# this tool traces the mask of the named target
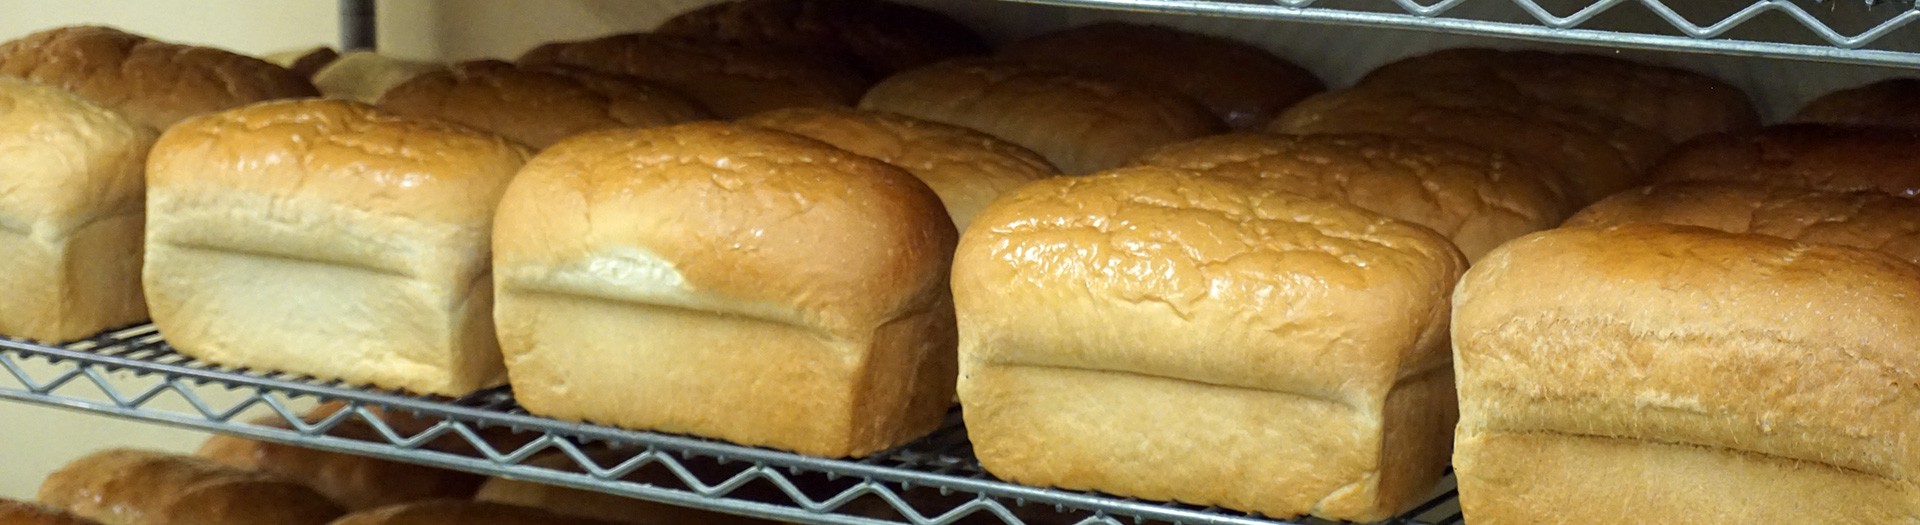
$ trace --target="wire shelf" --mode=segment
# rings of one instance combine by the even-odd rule
[[[1017,485],[993,479],[975,462],[957,411],[940,431],[915,443],[860,460],[823,459],[696,438],[560,421],[526,414],[503,386],[454,399],[369,389],[287,374],[222,368],[174,352],[151,325],[141,325],[56,347],[0,337],[0,399],[10,399],[264,440],[618,494],[672,504],[785,521],[845,525],[1066,524],[1180,523],[1202,525],[1324,524],[1318,519],[1280,520],[1219,509]],[[1453,525],[1461,522],[1450,479],[1430,502],[1389,523],[1412,525]],[[315,421],[304,420],[296,407],[303,402],[344,402],[347,408]],[[378,412],[414,415],[430,424],[412,433],[385,422]],[[378,440],[342,437],[330,431],[349,423],[371,426]],[[246,422],[250,412],[268,412],[285,427]],[[564,453],[574,465],[528,462],[531,457]],[[471,451],[453,452],[429,444],[455,438]],[[634,480],[641,469],[670,474]]]
[[[1008,0],[1024,3],[1162,13],[1282,20],[1403,29],[1611,47],[1787,58],[1855,64],[1920,67],[1920,7],[1912,0],[1196,0]]]

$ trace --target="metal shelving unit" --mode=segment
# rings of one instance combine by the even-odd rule
[[[1587,45],[1920,68],[1920,8],[1911,0],[1310,0],[1010,0],[1025,3],[1163,13],[1293,21],[1401,29]]]
[[[1016,485],[994,479],[978,466],[956,412],[943,429],[915,443],[860,460],[822,459],[695,438],[560,421],[526,414],[503,387],[453,399],[374,390],[298,376],[218,367],[174,352],[148,324],[57,347],[0,338],[0,398],[324,449],[621,494],[649,500],[778,520],[831,524],[1069,524],[1176,523],[1218,525],[1322,524],[1320,520],[1275,519],[1218,509]],[[1453,491],[1444,488],[1429,502],[1392,523],[1411,525],[1447,525],[1461,523]],[[350,407],[319,421],[305,421],[293,406],[311,401],[343,401]],[[432,424],[411,435],[384,422],[375,410],[416,415]],[[372,426],[379,440],[352,439],[329,432],[347,423]],[[567,455],[576,466],[559,468],[528,463],[529,457],[554,451]],[[247,413],[268,412],[291,428],[249,423]],[[474,453],[455,453],[429,443],[456,438]],[[108,379],[117,375],[139,386],[127,389]],[[633,475],[643,470],[657,474],[636,481]],[[234,398],[238,401],[216,402],[209,398]]]

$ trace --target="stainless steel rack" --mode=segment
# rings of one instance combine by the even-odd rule
[[[1920,8],[1911,0],[1010,0],[1015,2],[1133,11],[1295,21],[1401,29],[1624,48],[1680,51],[1874,65],[1920,67]]]
[[[695,438],[560,421],[526,414],[503,387],[455,399],[382,391],[287,374],[222,368],[173,352],[151,325],[142,325],[57,347],[0,338],[0,399],[11,399],[258,439],[612,493],[673,504],[786,521],[831,524],[1067,524],[1176,523],[1218,525],[1321,524],[1325,521],[1275,519],[1218,509],[1016,485],[994,479],[978,466],[956,412],[944,428],[918,442],[861,460],[822,459]],[[1391,524],[1446,525],[1461,523],[1453,491],[1446,486],[1430,501]],[[294,407],[319,400],[344,402],[348,408],[316,421],[305,420]],[[429,425],[411,432],[386,423],[378,412],[413,414]],[[369,425],[378,439],[345,438],[331,431],[346,423]],[[572,459],[572,465],[531,464],[527,459],[556,451]],[[262,412],[286,428],[247,422],[248,414]],[[429,444],[455,438],[471,451],[455,452]],[[636,479],[642,470],[659,474]]]

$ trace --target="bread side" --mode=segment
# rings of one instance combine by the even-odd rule
[[[65,91],[16,79],[0,78],[0,170],[0,253],[10,254],[0,265],[0,287],[12,291],[0,300],[0,335],[63,343],[144,320],[147,312],[140,291],[141,232],[143,224],[144,161],[155,134],[151,130]]]
[[[1701,487],[1700,480],[1663,467],[1651,470],[1635,484],[1570,482],[1567,464],[1716,466],[1737,474],[1792,476],[1770,482],[1798,488],[1839,482],[1839,489],[1807,491],[1783,500],[1798,508],[1853,509],[1853,515],[1916,519],[1913,480],[1920,458],[1911,411],[1892,409],[1920,401],[1914,375],[1920,359],[1910,343],[1920,332],[1920,312],[1910,302],[1920,291],[1920,268],[1875,252],[1669,225],[1632,224],[1603,229],[1569,228],[1535,234],[1502,246],[1469,272],[1456,293],[1453,327],[1461,412],[1455,463],[1469,520],[1484,508],[1495,515],[1520,511],[1548,523],[1566,510],[1541,504],[1580,498],[1593,500],[1576,508],[1674,509],[1683,504],[1699,506],[1674,519],[1687,523],[1720,522],[1707,517],[1767,515],[1774,502],[1747,509],[1747,498],[1714,498],[1734,491]],[[1865,498],[1875,492],[1906,497]]]

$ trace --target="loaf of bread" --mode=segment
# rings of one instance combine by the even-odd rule
[[[164,134],[154,147],[148,166],[148,217],[144,284],[153,322],[179,352],[217,364],[296,373],[424,393],[458,395],[502,382],[504,373],[492,325],[489,237],[494,205],[528,152],[497,136],[435,121],[396,116],[353,102],[314,99],[256,105],[185,122]]]
[[[146,154],[156,136],[152,130],[63,90],[12,78],[0,78],[0,255],[0,314],[0,335],[55,343],[84,338],[107,329],[126,326],[147,318],[140,285]]]
[[[1067,174],[1086,174],[1124,165],[1133,158],[1155,146],[1214,133],[1223,125],[1200,104],[1173,91],[1004,61],[959,60],[914,69],[889,78],[870,90],[859,104],[862,109],[891,112],[976,129],[1029,148],[1047,158],[1055,166]]]
[[[1886,524],[1920,521],[1920,463],[1920,417],[1907,407],[1919,406],[1920,326],[1920,267],[1877,252],[1673,225],[1633,224],[1606,228],[1567,228],[1538,233],[1502,246],[1469,271],[1456,293],[1453,332],[1461,415],[1454,462],[1465,520],[1478,525],[1660,522],[1679,525],[1805,521],[1812,511],[1821,523]]]
[[[1433,229],[1451,239],[1471,261],[1508,239],[1557,225],[1573,210],[1556,174],[1530,161],[1453,142],[1365,135],[1314,135],[1226,134],[1164,146],[1142,157],[1137,164],[1190,170],[1214,176],[1257,181],[1276,189],[1315,198],[1334,200]]]
[[[312,78],[319,91],[328,98],[375,104],[389,90],[417,76],[445,69],[445,64],[396,58],[370,51],[353,51],[339,57],[317,71]]]
[[[1838,245],[1875,250],[1920,264],[1920,202],[1872,191],[1832,192],[1734,182],[1686,182],[1656,185],[1618,193],[1579,212],[1566,222],[1566,226],[1607,226],[1632,223],[1656,223],[1703,227],[1733,233],[1755,233],[1811,243]]]
[[[1740,181],[1832,191],[1874,190],[1908,198],[1920,198],[1920,129],[1827,126],[1816,124],[1779,125],[1748,133],[1712,135],[1690,142],[1677,149],[1655,168],[1650,178],[1655,181]]]
[[[525,65],[566,65],[633,76],[655,81],[690,97],[720,117],[736,118],[783,107],[851,106],[871,82],[855,68],[841,60],[801,50],[754,45],[725,43],[682,36],[635,33],[609,36],[586,41],[551,43],[530,50],[518,60]]]
[[[9,525],[100,525],[99,522],[54,508],[42,505],[3,498],[0,498],[0,524]]]
[[[718,123],[694,123],[666,127],[595,132],[569,139],[545,151],[522,170],[503,199],[494,232],[498,331],[516,397],[529,412],[550,417],[702,436],[823,456],[860,456],[907,442],[936,428],[951,402],[954,373],[951,301],[947,289],[947,268],[957,233],[934,192],[899,168],[803,137],[755,127]]]
[[[963,232],[974,215],[1001,194],[1025,183],[1059,174],[1045,159],[1025,148],[970,129],[888,113],[838,108],[791,108],[759,114],[739,121],[744,124],[759,126],[813,138],[854,153],[878,159],[906,170],[931,187],[939,196],[957,228]]]
[[[1000,52],[1001,57],[1063,70],[1163,86],[1186,95],[1201,103],[1233,129],[1258,129],[1290,105],[1326,88],[1312,73],[1262,49],[1228,39],[1180,31],[1165,27],[1117,22],[1106,22],[1050,33],[1011,44]]]
[[[1790,120],[1794,122],[1854,126],[1881,126],[1913,129],[1920,128],[1920,78],[1894,78],[1826,94],[1806,104]]]
[[[437,500],[388,506],[352,513],[333,521],[330,525],[611,525],[617,522],[571,517],[539,509],[505,504],[448,500]]]
[[[1360,87],[1319,95],[1295,105],[1270,126],[1271,131],[1298,134],[1338,134],[1363,133],[1457,141],[1542,162],[1572,182],[1578,203],[1588,203],[1635,184],[1672,144],[1658,133],[1621,121],[1520,98],[1493,98],[1444,90],[1415,90]]]
[[[1681,142],[1703,134],[1756,128],[1760,118],[1746,94],[1725,82],[1692,71],[1649,65],[1606,56],[1529,50],[1509,51],[1475,48],[1444,50],[1398,61],[1375,69],[1358,83],[1371,88],[1390,87],[1422,91],[1448,90],[1495,99],[1520,98],[1622,120],[1660,133],[1673,142]]]
[[[642,79],[567,67],[522,68],[505,62],[485,60],[456,64],[448,68],[418,75],[384,93],[377,104],[383,109],[403,115],[438,118],[483,129],[536,148],[544,148],[567,137],[592,130],[612,128],[658,126],[707,118],[707,113],[685,97]]]
[[[974,450],[986,470],[1007,481],[1258,512],[1275,518],[1308,514],[1331,520],[1372,521],[1387,518],[1428,497],[1446,467],[1455,407],[1447,347],[1448,296],[1467,261],[1445,238],[1428,229],[1341,203],[1301,196],[1250,181],[1157,167],[1133,167],[1092,176],[1046,179],[1007,194],[979,216],[956,252],[952,279],[961,340],[959,393]]]
[[[695,525],[700,524],[767,525],[772,522],[699,509],[593,491],[507,478],[492,478],[483,485],[474,500],[543,509],[560,514],[631,525]],[[681,487],[685,484],[676,474],[659,463],[650,463],[627,475],[622,480],[661,487]],[[764,483],[750,483],[727,494],[728,499],[791,504],[792,499],[776,488]],[[682,456],[678,462],[687,472],[703,480],[718,480],[737,472],[737,468],[725,469],[710,460]],[[529,458],[524,465],[576,473],[583,471],[573,457],[561,452],[553,452]],[[611,467],[632,458],[635,450],[613,451],[588,449],[584,455],[603,467]],[[817,501],[831,498],[833,494],[808,494]],[[790,479],[801,479],[796,475],[790,475]]]
[[[787,47],[811,53],[845,56],[875,79],[900,71],[950,58],[986,54],[988,45],[968,27],[937,12],[882,0],[734,0],[710,5],[675,16],[662,23],[655,32],[742,44]]]
[[[243,438],[230,435],[216,435],[207,440],[196,454],[225,465],[271,473],[306,485],[349,510],[362,510],[402,503],[447,498],[471,498],[485,478],[479,475],[414,464]],[[350,417],[327,433],[332,436],[383,443],[387,442],[373,427],[357,417]],[[272,414],[255,420],[250,424],[279,428],[291,428],[285,418]],[[405,421],[394,421],[388,426],[402,437],[418,435],[423,429],[409,427]],[[309,423],[318,423],[339,407],[324,407],[303,417]],[[440,448],[430,442],[428,449]]]
[[[221,50],[166,43],[106,27],[78,26],[41,31],[0,45],[0,76],[18,77],[66,89],[116,111],[141,124],[160,130],[186,118],[267,100],[316,96],[319,92],[302,76],[262,60]]]
[[[108,525],[322,525],[341,515],[343,511],[321,495],[300,484],[271,475],[220,465],[204,458],[132,449],[107,449],[78,459],[47,476],[36,497],[42,502]]]
[[[300,76],[311,79],[316,73],[340,57],[339,53],[331,47],[319,46],[308,48],[292,49],[261,55],[262,59],[287,69]]]

